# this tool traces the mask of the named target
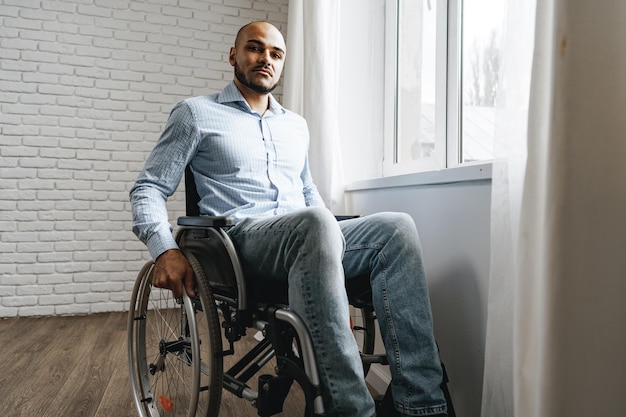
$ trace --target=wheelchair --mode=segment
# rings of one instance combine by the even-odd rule
[[[192,267],[196,293],[192,299],[183,291],[182,299],[174,299],[170,291],[151,286],[154,262],[148,261],[138,275],[133,289],[128,318],[128,360],[133,398],[139,417],[215,417],[219,415],[222,392],[227,391],[252,403],[261,417],[268,417],[282,412],[284,403],[294,381],[300,385],[305,399],[304,417],[325,416],[314,350],[309,333],[299,316],[289,310],[286,283],[255,285],[258,281],[245,278],[237,252],[225,230],[234,223],[229,217],[199,216],[197,205],[199,200],[191,172],[187,171],[185,177],[186,187],[187,215],[178,219],[177,243]],[[353,326],[359,345],[365,374],[373,363],[388,364],[385,355],[374,354],[376,322],[368,276],[348,280],[346,288],[350,304],[361,312],[362,322]],[[237,344],[249,329],[263,335],[255,346],[228,369],[224,369],[224,357],[235,354]],[[270,360],[275,360],[275,373],[257,375],[256,390],[248,383]],[[443,389],[450,409],[452,405],[447,388],[447,378],[444,367]]]

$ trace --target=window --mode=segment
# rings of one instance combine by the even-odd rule
[[[495,120],[495,110],[499,65],[499,45],[504,9],[501,0],[388,0],[386,4],[385,133],[385,150],[383,171],[385,176],[451,167],[466,163],[489,160],[493,155]]]
[[[495,126],[495,110],[498,82],[500,55],[500,45],[504,12],[504,2],[500,0],[468,0],[463,2],[462,43],[462,57],[461,61],[462,75],[461,140],[461,163],[489,160],[493,157]]]

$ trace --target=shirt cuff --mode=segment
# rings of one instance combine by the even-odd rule
[[[156,260],[158,256],[168,250],[173,249],[179,249],[174,238],[171,233],[168,233],[163,235],[155,234],[145,243],[151,256],[153,260]]]

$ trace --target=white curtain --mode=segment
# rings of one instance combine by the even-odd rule
[[[289,7],[287,46],[287,54],[284,80],[283,101],[285,107],[297,112],[307,120],[311,137],[309,153],[309,161],[314,180],[327,206],[336,214],[344,211],[342,162],[337,114],[338,108],[339,74],[339,42],[340,4],[339,0],[289,0]]]
[[[510,101],[511,86],[517,82],[526,89],[525,77],[515,80],[515,74],[522,75],[531,60],[528,49],[505,49],[502,90],[504,103],[498,117],[498,136],[502,151],[494,166],[492,205],[492,258],[482,417],[521,417],[626,416],[626,184],[626,46],[626,3],[622,0],[543,0],[535,2],[508,1],[512,18],[508,20],[509,43],[534,32],[534,47],[527,113],[523,110],[524,95]]]
[[[514,382],[513,377],[513,309],[515,297],[514,287],[518,247],[520,210],[525,169],[529,96],[535,20],[535,1],[507,0],[506,5],[507,14],[503,26],[502,52],[497,95],[496,125],[492,179],[491,241],[491,271],[488,306],[488,315],[483,386],[482,417],[513,417]]]

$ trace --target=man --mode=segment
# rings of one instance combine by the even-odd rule
[[[393,399],[396,408],[402,415],[445,416],[446,403],[439,386],[442,379],[441,368],[432,332],[432,322],[428,292],[421,259],[421,249],[415,225],[407,214],[385,213],[339,222],[324,206],[311,177],[307,157],[309,135],[305,120],[280,106],[270,93],[278,83],[284,64],[286,49],[284,40],[277,28],[267,22],[253,22],[241,28],[230,51],[229,62],[234,68],[234,80],[218,94],[187,99],[176,105],[162,134],[130,193],[133,212],[133,230],[147,246],[156,263],[153,285],[171,290],[177,299],[184,291],[193,296],[191,268],[176,246],[168,220],[166,200],[176,189],[187,165],[191,166],[201,200],[199,206],[202,214],[234,216],[236,223],[228,232],[238,251],[245,269],[253,275],[289,281],[289,307],[303,319],[311,333],[323,386],[323,398],[328,415],[340,417],[372,417],[374,405],[365,384],[357,347],[351,332],[344,280],[370,272],[375,307],[391,366]]]

